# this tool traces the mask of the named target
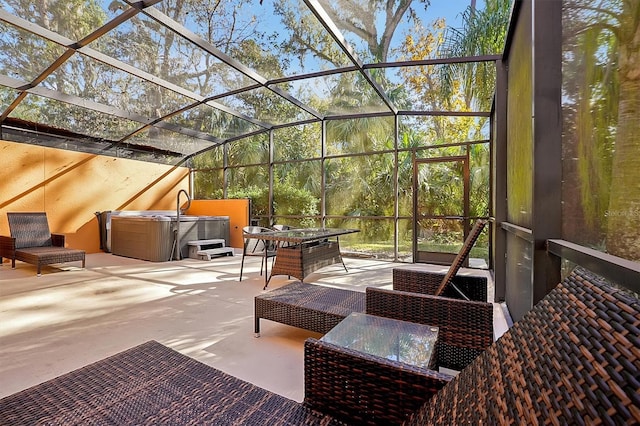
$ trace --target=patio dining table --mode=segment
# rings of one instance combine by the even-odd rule
[[[348,273],[348,271],[340,253],[339,236],[359,232],[359,229],[319,228],[301,228],[299,229],[276,230],[269,232],[264,232],[253,234],[247,234],[245,237],[265,241],[273,241],[276,245],[276,254],[271,273],[265,272],[265,290],[272,276],[277,275],[286,275],[295,277],[302,281],[310,274],[316,270],[340,262]],[[267,250],[265,250],[265,265],[267,254]]]

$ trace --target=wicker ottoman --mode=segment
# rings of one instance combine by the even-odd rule
[[[256,337],[259,337],[260,328],[259,319],[265,319],[320,333],[325,334],[346,317],[353,312],[365,312],[366,306],[366,293],[346,290],[299,282],[295,282],[255,297],[255,329]]]

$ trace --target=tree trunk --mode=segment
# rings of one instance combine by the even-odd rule
[[[619,74],[620,88],[619,111],[615,147],[612,168],[612,187],[608,215],[607,252],[631,260],[640,261],[640,26],[637,20],[633,19],[640,10],[639,6],[629,6],[632,10],[622,15],[620,28],[623,39],[619,40],[620,62]]]

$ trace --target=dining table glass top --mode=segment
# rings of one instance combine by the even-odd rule
[[[358,229],[324,228],[297,228],[299,229],[276,230],[251,234],[247,234],[245,237],[265,240],[282,241],[297,243],[304,243],[326,238],[335,237],[342,235],[359,232]]]

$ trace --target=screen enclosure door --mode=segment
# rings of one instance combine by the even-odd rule
[[[414,166],[413,192],[414,196],[414,231],[413,236],[414,262],[441,264],[446,265],[451,264],[460,249],[469,230],[469,164],[467,156],[457,156],[423,159],[415,159]]]

